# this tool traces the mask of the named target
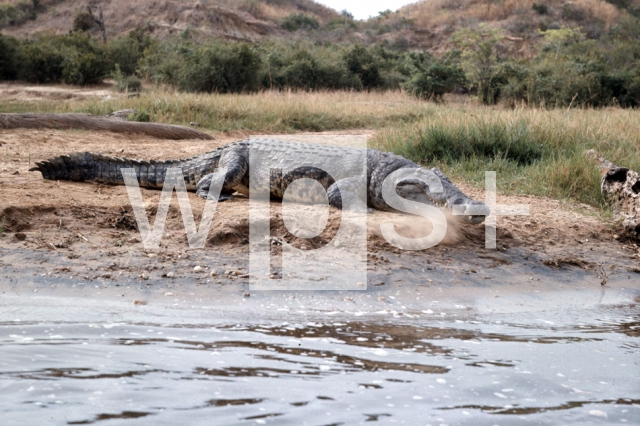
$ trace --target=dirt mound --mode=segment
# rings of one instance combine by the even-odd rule
[[[232,245],[247,244],[249,241],[249,219],[241,218],[232,218],[230,219],[224,219],[220,222],[214,225],[209,239],[208,244],[212,246],[223,245]]]

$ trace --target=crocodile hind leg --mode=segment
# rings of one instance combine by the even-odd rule
[[[199,197],[207,199],[211,196],[215,197],[215,194],[210,194],[210,189],[213,185],[214,191],[217,187],[213,184],[221,185],[221,189],[218,196],[218,201],[224,201],[233,199],[233,194],[243,185],[248,171],[248,163],[246,154],[246,150],[242,145],[228,150],[222,154],[218,163],[218,169],[213,173],[208,174],[199,180],[196,186],[196,192]]]
[[[216,199],[220,202],[233,199],[233,191],[224,188],[224,181],[226,177],[224,173],[217,168],[216,172],[208,174],[199,180],[196,186],[196,194],[200,197],[206,199]]]
[[[329,187],[327,193],[330,205],[338,209],[342,210],[345,206],[349,206],[352,211],[365,213],[364,212],[370,213],[374,211],[368,207],[365,200],[361,199],[361,195],[366,197],[366,178],[362,176],[355,176],[336,181],[334,184]]]

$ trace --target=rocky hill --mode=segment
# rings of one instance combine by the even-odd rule
[[[364,23],[378,43],[384,39],[393,44],[423,49],[437,54],[451,48],[450,36],[459,29],[484,24],[502,29],[512,43],[508,43],[508,48],[513,56],[522,57],[530,57],[537,52],[536,44],[540,37],[538,30],[560,29],[564,26],[575,28],[580,26],[589,38],[598,39],[614,26],[624,23],[632,15],[640,15],[640,0],[473,0],[427,0],[408,5],[397,12],[383,14]]]
[[[309,0],[277,0],[255,1],[210,0],[49,0],[0,0],[0,25],[4,34],[20,37],[25,37],[41,32],[66,33],[73,28],[77,15],[87,13],[87,8],[91,7],[93,15],[97,18],[102,9],[107,38],[112,38],[128,32],[136,28],[146,28],[160,38],[187,30],[203,36],[217,36],[232,39],[255,41],[267,36],[286,36],[286,31],[279,25],[282,19],[292,14],[301,13],[311,16],[322,24],[337,16],[338,12]],[[14,19],[2,19],[3,10],[5,15],[12,7]],[[98,35],[100,31],[97,25],[90,25],[89,31]]]
[[[539,30],[558,29],[564,26],[582,28],[589,38],[598,39],[613,27],[625,25],[632,15],[640,16],[640,0],[433,0],[419,1],[394,12],[388,11],[366,21],[356,21],[312,0],[37,0],[0,0],[0,28],[4,34],[25,37],[41,32],[65,33],[72,29],[79,14],[86,14],[88,5],[96,16],[102,9],[107,38],[113,38],[136,28],[147,28],[156,38],[164,38],[188,30],[199,38],[214,36],[238,40],[257,41],[266,38],[307,38],[319,42],[358,42],[366,45],[382,43],[404,50],[422,49],[437,55],[451,48],[450,36],[458,29],[483,24],[498,27],[507,35],[505,46],[510,56],[527,58],[536,54]],[[287,31],[282,21],[293,14],[303,14],[311,18],[313,25]],[[88,29],[92,34],[100,35],[99,27],[89,20]],[[13,9],[13,18],[9,17],[8,9]]]

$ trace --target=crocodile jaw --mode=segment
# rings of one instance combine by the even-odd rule
[[[424,190],[421,186],[408,182],[398,183],[396,190],[397,194],[406,199],[421,203],[432,205],[456,215],[457,220],[466,224],[478,224],[483,222],[490,213],[489,207],[484,203],[474,200],[455,188],[448,189],[445,182],[443,192],[433,193]],[[455,212],[453,211],[455,205]]]

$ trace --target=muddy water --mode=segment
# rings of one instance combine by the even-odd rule
[[[345,303],[341,292],[255,293],[249,299],[205,290],[158,297],[155,302],[139,306],[123,300],[118,291],[90,284],[84,293],[71,285],[33,294],[31,288],[4,285],[0,309],[0,417],[3,425],[36,424],[275,424],[279,425],[426,424],[520,425],[525,424],[636,424],[640,423],[640,292],[628,281],[605,288],[573,288],[560,291],[542,287],[534,292],[510,292],[498,298],[470,290],[462,294],[452,287],[424,294],[419,308],[408,306],[414,292],[366,290]],[[364,303],[373,296],[381,305]]]

